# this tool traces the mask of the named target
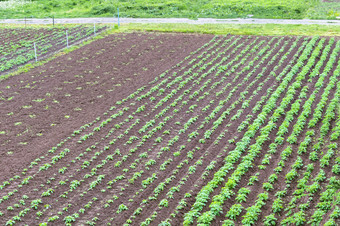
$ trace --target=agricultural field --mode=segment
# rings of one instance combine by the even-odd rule
[[[29,71],[0,82],[0,171],[0,224],[7,225],[242,225],[340,225],[340,157],[339,152],[340,120],[340,40],[322,37],[210,35],[158,33],[135,33],[111,34]]]
[[[79,25],[79,26],[48,28],[36,28],[28,27],[27,29],[19,28],[14,29],[9,27],[3,26],[0,35],[0,76],[7,72],[27,63],[35,61],[35,57],[36,55],[38,60],[59,50],[91,36],[95,35],[95,32],[101,32],[105,27],[101,26],[93,27],[85,26]]]

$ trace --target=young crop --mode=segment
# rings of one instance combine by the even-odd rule
[[[126,205],[122,204],[120,205],[119,206],[117,211],[115,212],[120,213],[123,211],[127,210],[128,208]]]
[[[227,213],[226,216],[227,217],[234,220],[240,215],[244,208],[241,204],[234,204]]]
[[[29,217],[36,224],[40,218],[47,222],[73,224],[83,223],[91,225],[104,224],[136,225],[171,224],[175,222],[185,225],[195,224],[208,225],[219,224],[217,216],[224,216],[223,225],[233,225],[318,224],[323,216],[325,222],[332,222],[335,215],[337,176],[340,170],[337,154],[336,137],[338,129],[336,107],[339,71],[338,63],[339,44],[323,38],[267,37],[239,36],[227,35],[223,37],[218,36],[212,41],[158,76],[150,83],[109,106],[104,114],[70,133],[67,139],[46,149],[47,153],[34,160],[23,174],[23,178],[6,178],[0,187],[4,194],[0,202],[5,212],[5,222],[17,215],[23,220]],[[92,71],[67,80],[63,84],[70,87],[74,78],[95,79],[94,86],[100,81],[105,88],[110,86],[111,79],[105,79],[105,75],[88,76]],[[114,59],[121,55],[128,56],[130,51],[142,49],[144,42],[139,42],[132,48],[126,47],[125,51],[112,52]],[[112,35],[113,39],[105,42],[119,43],[128,38]],[[21,198],[22,188],[33,190],[27,199]],[[44,105],[54,93],[48,95],[34,97],[34,100],[44,99]],[[8,88],[0,97],[6,101],[12,90]],[[159,39],[150,41],[150,49],[157,48]],[[30,212],[19,214],[25,207],[26,201]],[[57,202],[47,203],[56,195]],[[35,101],[24,106],[40,104]],[[77,95],[69,91],[71,99]],[[308,128],[313,120],[315,126]]]

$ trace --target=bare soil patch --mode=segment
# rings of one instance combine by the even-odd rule
[[[97,115],[101,115],[109,105],[114,103],[151,81],[158,75],[181,60],[190,53],[211,39],[212,35],[168,34],[158,34],[132,33],[111,35],[64,56],[59,57],[44,65],[28,72],[1,82],[0,87],[2,99],[0,103],[0,128],[6,133],[0,135],[1,158],[2,172],[0,179],[6,178],[10,172],[14,173],[18,170],[18,166],[24,165],[32,161],[54,145],[58,141],[66,138],[71,132],[94,119]]]

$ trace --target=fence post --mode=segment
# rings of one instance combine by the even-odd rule
[[[95,23],[94,24],[94,36],[96,36],[96,32]]]
[[[36,43],[34,41],[34,46],[35,56],[35,60],[37,63],[37,54],[36,47]]]
[[[54,26],[54,22],[55,24],[54,19],[54,14],[53,17],[53,28]]]
[[[67,44],[67,48],[69,48],[68,34],[68,31],[66,29],[66,34]]]
[[[120,26],[120,22],[119,13],[119,7],[117,8],[118,18],[118,28]]]

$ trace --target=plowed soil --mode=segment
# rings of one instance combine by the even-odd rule
[[[28,72],[0,83],[2,101],[0,110],[1,146],[0,209],[3,213],[0,224],[16,222],[37,225],[44,222],[53,225],[71,224],[76,225],[179,225],[217,225],[246,224],[245,219],[260,225],[266,220],[273,219],[278,224],[286,221],[307,222],[318,221],[324,223],[334,217],[336,210],[339,179],[339,151],[332,147],[339,145],[340,125],[338,107],[340,91],[339,73],[340,63],[340,42],[324,38],[298,37],[223,36],[146,33],[113,34]],[[280,194],[283,208],[277,213],[274,204]],[[324,218],[317,219],[316,214],[322,208]],[[306,147],[301,145],[308,140],[308,134],[313,134]],[[229,212],[237,206],[241,208],[239,213]],[[289,141],[296,131],[296,142]],[[241,192],[250,191],[242,199]],[[312,120],[317,120],[315,126],[309,125]]]
[[[109,106],[151,81],[157,76],[182,60],[190,53],[210,40],[214,36],[208,35],[174,34],[158,34],[131,33],[127,34],[116,34],[96,41],[67,55],[59,57],[41,66],[19,76],[12,77],[0,83],[0,126],[2,133],[0,137],[0,150],[1,180],[18,171],[18,167],[27,164],[42,154],[44,150],[50,148],[58,141],[68,136],[71,132],[94,119],[97,115],[101,115]]]

